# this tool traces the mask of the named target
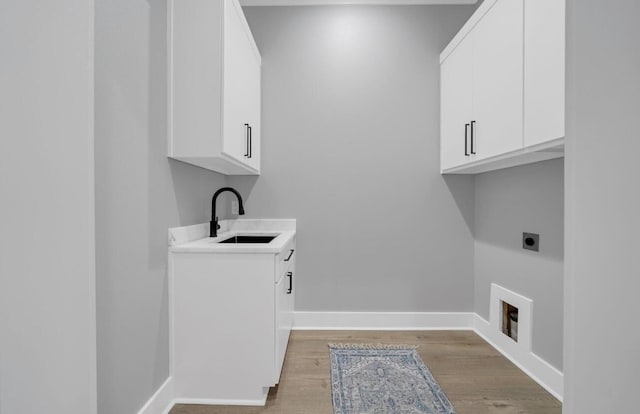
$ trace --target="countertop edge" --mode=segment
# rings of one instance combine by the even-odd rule
[[[169,247],[169,253],[197,253],[220,254],[276,254],[281,253],[296,235],[296,231],[260,230],[244,231],[232,230],[220,233],[217,238],[207,237],[197,240],[175,245]],[[222,240],[237,234],[272,234],[275,233],[280,233],[272,242],[265,244],[252,244],[232,245],[222,244],[215,242],[216,238]]]

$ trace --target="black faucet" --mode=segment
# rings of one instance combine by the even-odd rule
[[[212,219],[210,222],[210,237],[217,237],[217,230],[220,229],[220,225],[218,223],[218,218],[216,215],[216,202],[217,198],[222,192],[229,191],[235,194],[238,200],[239,204],[239,215],[243,215],[245,214],[243,206],[243,202],[241,196],[238,191],[230,187],[225,187],[220,189],[215,192],[212,198]]]

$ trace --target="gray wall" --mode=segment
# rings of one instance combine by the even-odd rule
[[[562,370],[563,332],[563,217],[564,190],[563,185],[563,160],[559,159],[476,175],[475,181],[475,311],[485,319],[489,320],[490,298],[490,284],[495,283],[528,297],[533,300],[532,344],[533,352],[557,368]],[[522,232],[540,233],[540,249],[538,253],[522,249]]]
[[[0,414],[92,414],[96,412],[95,298],[93,142],[93,2],[78,0],[40,2],[30,1],[3,2],[0,18],[0,181],[2,232],[0,239]]]
[[[248,217],[296,218],[298,222],[298,271],[296,309],[303,311],[473,311],[473,240],[472,236],[473,184],[471,177],[453,177],[446,180],[439,174],[439,53],[471,14],[474,6],[371,7],[249,7],[244,9],[263,58],[262,86],[263,164],[261,178],[231,177],[229,183],[239,188],[245,198]]]
[[[640,363],[640,335],[637,328],[640,315],[638,296],[640,289],[640,238],[640,162],[640,138],[637,121],[640,110],[640,50],[637,43],[640,38],[640,3],[636,0],[619,0],[613,6],[608,2],[589,0],[568,0],[568,65],[566,183],[565,351],[564,355],[565,377],[564,412],[569,414],[590,413],[638,412],[640,397],[637,388]]]
[[[96,77],[95,81],[96,105],[96,213],[98,352],[98,410],[100,414],[121,414],[137,412],[169,375],[167,287],[167,228],[209,221],[210,199],[213,192],[227,182],[225,176],[166,159],[166,0],[101,0],[96,2]]]

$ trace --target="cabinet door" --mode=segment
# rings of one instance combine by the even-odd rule
[[[224,0],[224,37],[223,124],[223,153],[247,165],[249,158],[249,131],[248,127],[252,121],[252,112],[254,112],[255,96],[256,57],[253,49],[249,30],[237,0]]]
[[[564,121],[565,109],[565,0],[536,0],[525,2],[525,22],[524,41],[526,46],[524,53],[524,145],[529,146],[560,138],[565,135]]]
[[[475,146],[478,160],[519,149],[523,146],[523,0],[498,0],[478,23],[471,33],[474,42],[473,49],[473,111]]]
[[[441,169],[443,170],[469,162],[472,158],[470,154],[469,127],[465,132],[465,126],[470,123],[472,116],[472,85],[473,43],[470,38],[466,38],[456,47],[441,65]]]
[[[250,80],[247,84],[247,91],[249,95],[249,111],[247,115],[250,127],[249,154],[246,158],[246,163],[256,170],[260,170],[261,142],[261,69],[259,56],[254,56],[254,61],[251,67],[251,75]]]
[[[275,313],[276,317],[276,327],[275,366],[274,374],[275,374],[274,382],[278,384],[285,357],[290,333],[292,325],[293,311],[293,293],[290,289],[293,278],[293,270],[291,267],[280,279],[276,285]]]

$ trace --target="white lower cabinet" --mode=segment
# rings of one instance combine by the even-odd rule
[[[295,237],[277,253],[171,253],[169,275],[172,364],[176,401],[187,403],[246,405],[264,405],[269,388],[279,382],[293,320],[293,311],[295,291]]]

